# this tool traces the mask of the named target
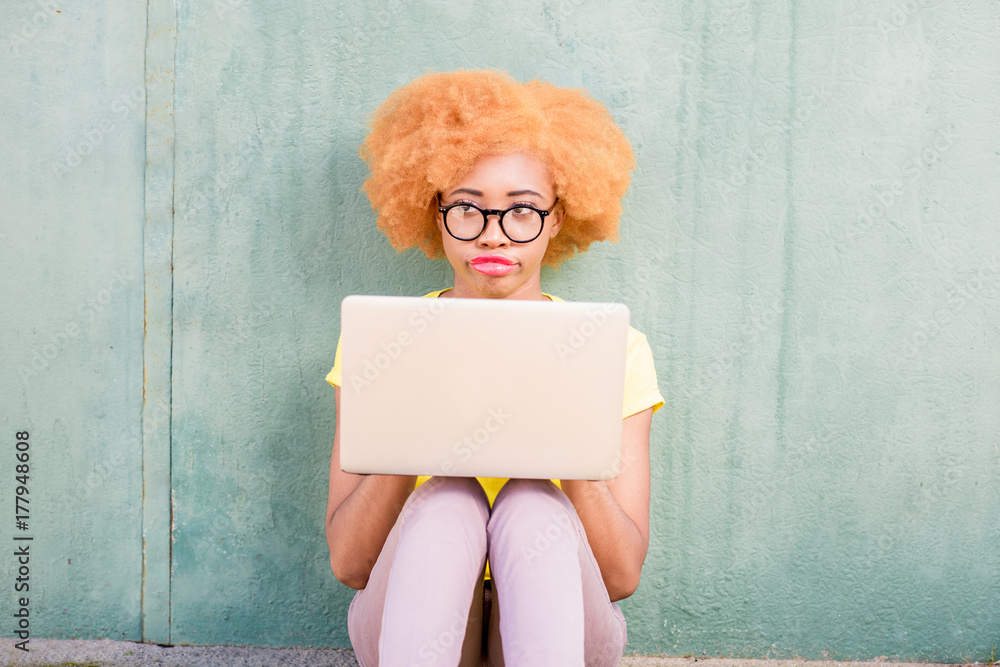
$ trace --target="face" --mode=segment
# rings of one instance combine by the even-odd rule
[[[478,238],[467,242],[456,239],[446,230],[442,214],[436,216],[446,256],[454,271],[455,287],[444,295],[471,298],[545,299],[541,292],[540,275],[542,261],[550,239],[558,233],[563,219],[562,205],[557,205],[551,214],[544,218],[542,233],[529,243],[515,243],[504,234],[496,215],[490,215],[486,228]],[[543,210],[551,209],[556,199],[553,182],[545,164],[537,158],[521,153],[481,157],[459,181],[441,193],[441,206],[459,203],[473,204],[482,209],[505,210],[516,205],[527,205]],[[506,226],[512,213],[503,219]],[[454,220],[449,213],[449,225]]]

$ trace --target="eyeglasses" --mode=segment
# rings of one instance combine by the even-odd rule
[[[528,205],[517,205],[505,210],[493,209],[482,209],[471,203],[458,203],[447,206],[439,206],[438,210],[443,216],[444,225],[449,234],[458,240],[469,241],[479,238],[488,226],[488,216],[497,214],[500,227],[507,238],[516,243],[527,243],[536,239],[542,232],[545,218],[552,213],[558,201],[557,197],[551,209],[545,210]],[[438,198],[440,205],[440,194]]]

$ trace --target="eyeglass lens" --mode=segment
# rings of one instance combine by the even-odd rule
[[[513,241],[525,242],[532,240],[539,235],[543,224],[543,218],[536,210],[525,207],[518,207],[505,211],[502,218],[502,227],[508,237]],[[485,229],[487,221],[486,214],[478,208],[468,205],[460,205],[449,209],[445,219],[446,225],[451,233],[458,238],[468,240],[478,237]]]

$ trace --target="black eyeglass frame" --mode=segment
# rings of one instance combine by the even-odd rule
[[[557,196],[551,208],[547,210],[524,204],[516,205],[504,210],[496,209],[483,209],[474,204],[464,202],[460,202],[446,206],[440,206],[440,193],[438,199],[439,206],[438,210],[442,215],[445,228],[452,237],[461,241],[471,241],[479,238],[485,231],[488,225],[488,216],[497,215],[499,224],[502,232],[511,242],[524,244],[532,242],[538,238],[544,230],[546,217],[552,213],[560,200]],[[504,215],[513,210],[524,208],[531,209],[540,215],[542,222],[537,234],[530,239],[522,241],[513,239],[506,231],[503,222]],[[483,216],[483,225],[479,233],[469,238],[463,238],[456,235],[447,224],[447,214],[451,209],[460,206],[470,207],[479,211]]]

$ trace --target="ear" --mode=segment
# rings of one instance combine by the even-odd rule
[[[444,226],[443,215],[439,210],[440,202],[440,195],[435,195],[430,204],[430,209],[433,215],[437,228],[441,234],[446,234],[446,230]]]
[[[551,221],[550,232],[549,239],[554,238],[559,232],[564,221],[565,211],[562,201],[560,201],[555,209],[548,217]]]

